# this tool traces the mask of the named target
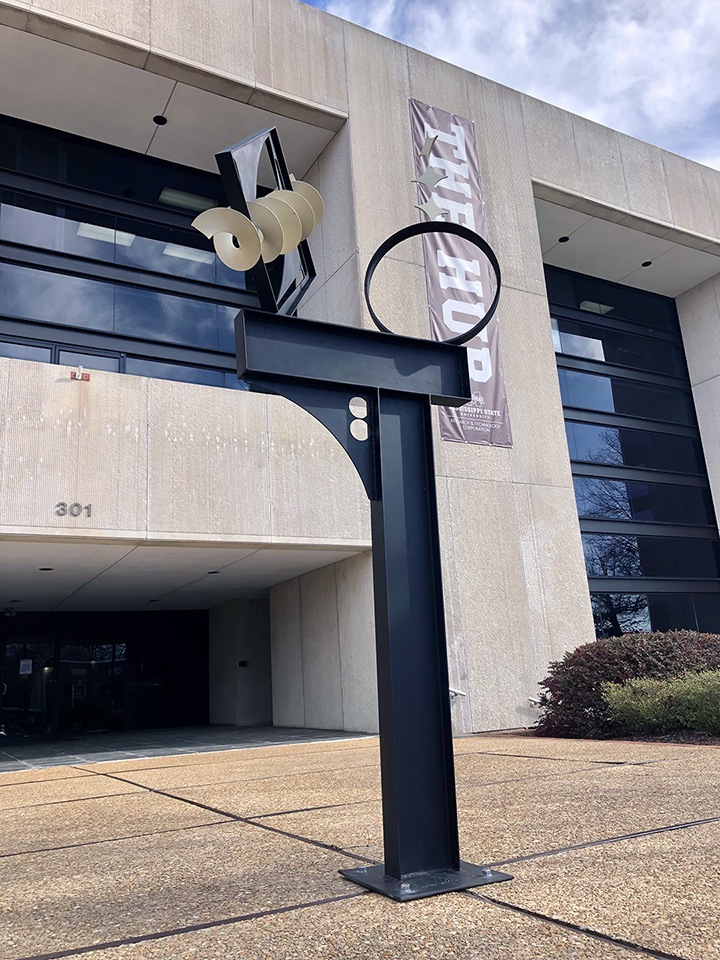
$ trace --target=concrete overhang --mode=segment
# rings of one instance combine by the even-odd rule
[[[153,72],[7,26],[0,26],[0,113],[165,160],[217,173],[214,154],[262,128],[277,126],[290,171],[301,180],[330,141],[344,118],[334,116],[328,129],[328,117],[317,115],[315,123],[299,120]],[[261,170],[261,180],[272,187],[269,165]],[[155,115],[164,115],[168,122],[162,127],[152,122]]]
[[[720,241],[679,229],[675,226],[611,208],[598,202],[535,183],[535,202],[543,263],[673,298],[720,272]]]
[[[266,598],[271,586],[366,551],[367,545],[309,545],[144,543],[75,541],[63,540],[24,540],[0,539],[0,614],[9,608],[20,617],[23,612],[120,611],[140,611],[208,609],[232,600]]]

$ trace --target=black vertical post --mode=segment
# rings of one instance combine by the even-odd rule
[[[430,398],[380,391],[377,418],[382,499],[372,503],[372,527],[382,784],[386,875],[399,881],[407,875],[442,869],[459,869],[459,855],[446,644],[433,458]]]
[[[238,370],[258,390],[282,394],[317,417],[344,446],[360,474],[371,502],[374,589],[385,863],[340,871],[346,878],[397,900],[408,900],[510,879],[509,875],[460,861],[459,854],[449,686],[432,436],[432,403],[463,404],[470,396],[466,350],[460,347],[415,340],[343,326],[245,311],[237,321]],[[368,435],[364,442],[352,436],[350,402],[354,395],[366,400]]]

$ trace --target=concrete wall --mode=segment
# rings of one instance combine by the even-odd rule
[[[371,732],[377,732],[377,700],[374,635],[371,555],[367,552],[277,585],[270,590],[270,611],[273,688],[273,721],[275,725]]]
[[[239,726],[272,723],[272,695],[270,645],[270,619],[268,602],[260,600],[246,600],[227,603],[209,610],[209,718],[211,724],[230,724]]]
[[[93,371],[88,382],[71,381],[69,367],[0,358],[0,535],[107,538],[158,541],[318,544],[369,543],[369,513],[362,485],[343,449],[312,417],[283,399],[238,391]],[[58,501],[92,503],[91,517],[56,517],[54,507]]]

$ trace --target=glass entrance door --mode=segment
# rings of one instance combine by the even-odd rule
[[[0,743],[31,737],[47,737],[55,732],[55,643],[51,640],[29,637],[0,642]]]

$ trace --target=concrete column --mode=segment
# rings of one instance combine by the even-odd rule
[[[720,273],[683,293],[676,301],[685,352],[701,438],[716,515],[720,517]]]
[[[274,725],[367,732],[377,732],[377,705],[371,555],[367,552],[282,583],[270,589],[270,605]]]

